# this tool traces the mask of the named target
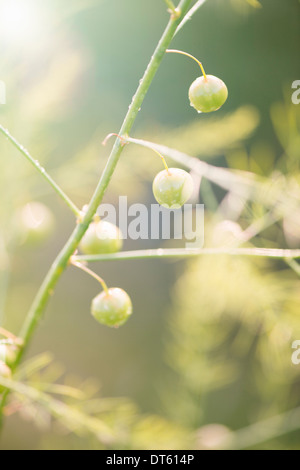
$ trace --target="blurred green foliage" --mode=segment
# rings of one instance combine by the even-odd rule
[[[90,301],[96,294],[93,282],[71,268],[61,282],[16,381],[16,389],[10,401],[0,448],[45,449],[104,448],[171,449],[208,447],[207,439],[217,446],[229,432],[299,406],[299,366],[291,365],[292,341],[300,338],[300,280],[283,262],[233,258],[225,256],[175,263],[156,260],[108,263],[95,268],[108,282],[126,289],[134,301],[134,317],[118,332],[96,327],[89,313]],[[187,50],[202,60],[208,72],[219,76],[227,83],[230,97],[224,109],[212,116],[197,116],[188,105],[187,90],[197,73],[194,64],[177,57],[166,57],[148,95],[133,134],[208,161],[215,166],[248,172],[252,190],[241,194],[233,187],[225,190],[203,178],[199,195],[206,208],[206,246],[238,246],[241,242],[262,247],[300,247],[299,161],[300,107],[291,103],[291,83],[300,77],[298,50],[299,38],[299,1],[209,0],[174,40],[174,47]],[[81,208],[92,194],[110,149],[100,145],[107,132],[116,132],[167,18],[164,1],[114,0],[68,2],[23,0],[23,8],[32,8],[31,25],[8,35],[1,29],[0,79],[7,84],[7,105],[0,105],[0,121],[36,156]],[[17,333],[43,276],[73,227],[73,218],[29,165],[1,137],[0,208],[0,324]],[[153,203],[150,185],[162,162],[147,150],[130,144],[125,150],[104,201],[116,203],[120,194],[127,194],[130,202]],[[43,244],[32,247],[18,236],[16,215],[25,204],[37,200],[47,205],[55,216],[56,231]],[[262,448],[299,448],[299,431],[275,439],[259,444]],[[154,242],[126,242],[125,250],[157,246]],[[96,431],[103,423],[116,435],[111,440]],[[42,353],[53,351],[56,361]],[[9,0],[1,0],[0,9],[7,6]],[[28,387],[18,394],[18,384]]]

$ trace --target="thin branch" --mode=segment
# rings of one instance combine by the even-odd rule
[[[86,432],[91,433],[98,437],[99,440],[105,442],[113,442],[114,438],[113,430],[102,421],[92,416],[88,416],[75,408],[70,407],[65,403],[54,398],[50,395],[25,384],[0,377],[0,385],[8,388],[16,393],[29,399],[29,400],[40,404],[56,418],[60,420],[70,429],[74,431],[74,432],[82,430]]]
[[[258,219],[256,220],[244,230],[242,235],[243,241],[244,242],[249,241],[258,235],[263,231],[269,227],[270,227],[280,220],[282,217],[282,215],[277,215],[275,216],[272,211],[268,213],[267,213]]]
[[[179,25],[177,29],[175,34],[176,34],[185,26],[187,22],[191,20],[193,16],[206,1],[207,0],[198,0],[195,5],[191,8],[182,21]]]
[[[193,171],[198,175],[207,179],[220,187],[237,195],[247,200],[259,201],[260,205],[262,203],[267,207],[272,207],[274,219],[283,217],[283,215],[289,215],[299,208],[299,202],[296,198],[275,185],[270,185],[269,181],[265,178],[258,176],[253,173],[214,166],[187,154],[172,148],[152,142],[130,137],[127,137],[127,142],[134,143],[143,147],[148,148],[155,149],[165,156],[170,158],[181,165]],[[262,200],[262,194],[266,196]]]
[[[201,177],[204,177],[226,190],[230,190],[243,197],[247,197],[252,189],[253,185],[256,181],[254,175],[246,172],[236,172],[230,169],[217,167],[200,160],[177,150],[160,144],[130,137],[127,137],[127,142],[134,143],[146,148],[155,149],[167,157],[192,170]]]
[[[168,8],[171,13],[176,14],[176,8],[172,0],[164,0]]]
[[[228,436],[229,440],[228,445],[224,445],[226,449],[243,450],[260,444],[280,436],[300,429],[300,407],[277,416],[261,421],[260,421],[242,429],[236,431]]]
[[[289,257],[285,259],[286,264],[289,265],[292,270],[299,276],[300,276],[300,265],[295,260],[295,259]]]
[[[47,172],[40,164],[37,160],[35,160],[25,148],[11,135],[7,129],[0,125],[0,132],[12,143],[14,147],[18,149],[21,154],[32,164],[39,173],[52,187],[55,191],[60,197],[68,206],[76,216],[76,217],[80,217],[81,213],[80,211],[72,201],[52,178]]]
[[[206,255],[225,255],[238,256],[261,257],[284,259],[288,258],[293,259],[300,258],[300,250],[279,249],[259,248],[234,248],[230,249],[218,248],[204,248],[200,249],[157,249],[141,250],[122,252],[112,254],[100,255],[94,255],[74,256],[73,259],[78,262],[90,262],[128,260],[154,258],[188,258]]]

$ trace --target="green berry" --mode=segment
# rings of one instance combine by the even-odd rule
[[[164,170],[157,174],[153,183],[153,190],[154,196],[158,203],[164,207],[171,209],[177,209],[183,206],[190,197],[192,195],[194,186],[192,178],[189,173],[184,170],[176,168],[169,168],[168,170]]]
[[[122,236],[121,232],[118,227],[113,224],[106,221],[100,221],[91,223],[80,244],[81,251],[85,254],[105,254],[114,253],[120,251],[123,245]]]
[[[11,370],[4,362],[0,362],[0,377],[2,377],[6,379],[11,379],[12,375]],[[0,384],[0,393],[2,393],[5,389],[5,387],[2,387]]]
[[[218,110],[225,102],[228,96],[228,90],[224,82],[220,79],[212,75],[208,75],[199,77],[193,82],[189,90],[189,97],[191,106],[195,108],[198,112],[202,112],[206,113]]]
[[[21,243],[35,244],[41,242],[42,242],[50,236],[54,228],[54,218],[52,212],[42,203],[33,201],[27,204],[18,211],[15,221],[19,235]]]
[[[128,319],[132,313],[132,305],[131,300],[127,293],[123,290],[119,288],[109,288],[108,292],[104,291],[94,298],[92,302],[91,312],[95,319],[100,323],[110,327],[118,327],[124,324]]]

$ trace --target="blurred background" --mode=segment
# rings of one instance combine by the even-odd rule
[[[293,412],[287,421],[280,417],[266,433],[249,426],[299,407],[300,365],[292,365],[292,342],[300,339],[300,278],[282,261],[222,256],[174,262],[161,260],[115,261],[92,266],[110,285],[122,287],[131,295],[135,313],[125,326],[115,331],[96,324],[90,314],[90,301],[98,292],[97,283],[72,267],[62,277],[28,353],[19,380],[50,394],[58,383],[67,388],[59,396],[70,408],[103,420],[116,431],[117,439],[113,443],[84,426],[74,431],[66,416],[58,422],[52,419],[49,410],[18,395],[12,396],[0,442],[0,449],[90,449],[95,448],[166,449],[227,447],[229,436],[239,448],[300,448],[300,436]],[[205,204],[205,246],[236,246],[245,240],[246,246],[300,248],[300,105],[291,104],[292,82],[300,79],[299,53],[300,35],[300,9],[299,0],[251,0],[208,0],[173,41],[172,47],[190,52],[202,61],[207,72],[223,79],[229,88],[229,99],[222,109],[212,115],[199,115],[188,105],[188,88],[199,72],[194,62],[180,56],[166,56],[145,100],[131,135],[175,148],[218,167],[226,167],[253,173],[251,193],[237,194],[234,187],[226,191],[198,175],[200,189],[197,201]],[[6,85],[6,105],[0,105],[0,122],[39,160],[79,207],[89,202],[110,150],[111,143],[104,148],[100,143],[108,133],[118,131],[138,83],[168,19],[164,0],[68,0],[1,0],[0,5],[0,78]],[[73,229],[74,217],[47,185],[5,138],[0,136],[0,324],[17,334],[35,294],[50,265]],[[128,195],[129,203],[154,203],[150,184],[162,163],[150,151],[133,145],[126,148],[103,202],[118,203],[119,195]],[[48,208],[44,229],[37,235],[24,228],[24,206],[37,200]],[[176,246],[172,241],[125,241],[124,250]],[[81,396],[66,392],[72,385],[85,393]]]

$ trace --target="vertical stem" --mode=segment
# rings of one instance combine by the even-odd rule
[[[24,348],[20,351],[12,368],[15,369],[21,360],[24,350],[28,345],[44,311],[50,297],[58,281],[68,265],[70,259],[77,248],[95,214],[110,181],[123,149],[120,139],[117,139],[112,150],[107,163],[94,193],[82,220],[76,227],[62,250],[52,265],[44,281],[37,294],[25,320],[20,335],[24,342]],[[149,88],[161,63],[166,51],[174,36],[178,25],[183,18],[191,4],[193,0],[181,0],[178,6],[178,11],[180,11],[178,18],[171,17],[165,30],[158,44],[135,94],[119,133],[119,135],[128,135],[130,132]],[[0,404],[0,419],[6,399],[7,393],[5,393]]]

